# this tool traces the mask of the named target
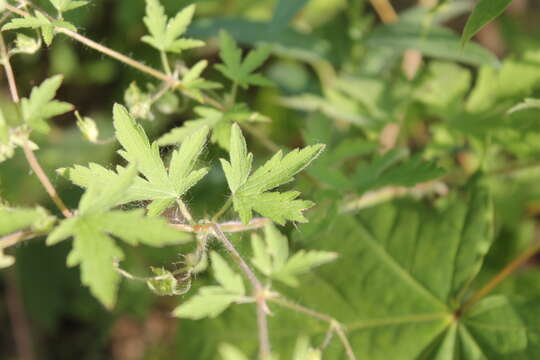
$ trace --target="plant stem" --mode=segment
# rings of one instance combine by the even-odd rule
[[[369,0],[381,20],[385,23],[393,23],[398,21],[398,17],[397,14],[389,0]]]
[[[356,360],[356,357],[348,339],[343,329],[343,325],[334,318],[326,314],[320,313],[316,311],[297,304],[286,299],[282,297],[269,297],[268,300],[269,301],[289,309],[294,310],[328,323],[331,329],[336,332],[344,348],[346,353],[349,360]],[[329,336],[327,333],[327,339]]]
[[[177,200],[177,204],[183,217],[187,220],[189,224],[194,225],[195,223],[193,218],[186,205],[182,200],[178,199]]]
[[[165,72],[168,76],[171,76],[172,73],[170,65],[166,54],[165,51],[160,51],[160,57],[162,64],[163,68]]]
[[[72,212],[68,209],[56,191],[56,190],[43,170],[33,152],[30,148],[28,144],[27,138],[24,142],[23,148],[26,159],[30,166],[49,195],[58,208],[66,218],[73,216]]]
[[[20,100],[16,84],[12,67],[10,63],[9,56],[5,42],[2,34],[0,32],[0,50],[2,62],[4,66],[5,71],[9,86],[11,97],[14,103],[18,104]]]
[[[220,240],[230,254],[233,259],[244,273],[245,275],[252,285],[257,306],[257,319],[259,338],[259,358],[262,360],[267,360],[271,356],[269,335],[268,330],[266,297],[264,288],[254,273],[222,231],[218,224],[212,224],[215,236]]]
[[[15,245],[21,242],[36,236],[35,234],[29,231],[20,231],[4,236],[0,238],[0,250],[2,250]]]
[[[228,106],[231,107],[235,104],[238,88],[238,83],[235,81],[232,86],[230,95],[228,101]]]
[[[267,224],[271,222],[268,218],[254,218],[247,224],[243,224],[242,222],[236,221],[227,222],[218,224],[222,231],[226,233],[231,233],[247,231],[251,230],[255,230],[263,227]],[[212,227],[212,223],[190,225],[186,224],[180,224],[172,223],[169,225],[183,231],[195,233],[208,232]]]
[[[461,306],[457,313],[459,315],[464,313],[480,300],[488,294],[493,290],[504,280],[520,267],[524,264],[540,251],[540,242],[539,242],[524,252],[510,263],[504,268],[485,285],[479,290],[467,301]]]
[[[217,222],[226,211],[231,207],[232,203],[232,197],[229,197],[222,207],[219,210],[212,218],[212,222]]]
[[[55,31],[63,34],[99,52],[115,59],[123,63],[166,83],[173,88],[178,90],[188,97],[197,100],[197,98],[188,92],[177,79],[131,58],[98,43],[69,29],[59,26],[55,26]],[[220,110],[224,110],[224,106],[221,103],[206,95],[202,94],[203,102]],[[6,10],[24,17],[31,15],[27,12],[11,5],[6,4]],[[42,12],[43,16],[51,17]],[[31,4],[34,8],[36,7],[32,4]]]

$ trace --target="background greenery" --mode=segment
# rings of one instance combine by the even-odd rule
[[[400,125],[394,163],[413,153],[435,162],[444,172],[443,182],[449,189],[460,189],[480,167],[484,173],[484,182],[493,193],[495,208],[495,242],[476,281],[480,285],[534,242],[540,205],[539,168],[540,143],[539,108],[533,108],[507,115],[508,110],[527,97],[540,97],[540,3],[533,1],[515,1],[505,14],[476,37],[483,47],[470,43],[462,50],[458,33],[462,30],[472,2],[449,0],[432,12],[413,0],[392,0],[401,20],[386,27],[366,0],[328,0],[290,1],[288,6],[276,7],[276,1],[226,0],[198,0],[195,24],[189,30],[191,36],[208,41],[208,45],[181,58],[190,65],[202,58],[218,63],[217,31],[224,28],[247,49],[261,42],[273,44],[272,56],[262,71],[276,86],[239,91],[240,99],[273,121],[258,126],[259,130],[283,149],[316,142],[327,143],[327,151],[297,184],[318,206],[307,215],[313,222],[298,229],[288,226],[293,248],[309,247],[356,254],[320,273],[321,278],[307,279],[307,286],[337,286],[335,297],[322,304],[309,300],[317,296],[317,288],[290,295],[296,300],[321,307],[336,316],[348,314],[339,301],[353,301],[339,291],[355,288],[355,265],[363,257],[344,245],[351,233],[339,232],[347,224],[329,226],[336,206],[332,199],[395,185],[405,185],[390,176],[376,176],[385,171],[375,152],[392,123]],[[234,326],[240,328],[225,340],[253,349],[254,320],[239,310],[230,310],[223,319],[198,322],[174,319],[169,314],[182,298],[153,296],[144,283],[123,281],[116,310],[107,312],[80,283],[78,270],[64,267],[68,244],[48,247],[37,239],[16,247],[17,265],[0,276],[0,359],[23,358],[14,341],[14,331],[23,331],[32,343],[35,359],[203,359],[215,357],[215,343]],[[96,120],[104,139],[112,135],[111,109],[114,102],[124,102],[124,92],[133,80],[142,88],[153,79],[59,35],[52,46],[32,56],[18,56],[12,61],[22,95],[50,75],[61,73],[66,77],[57,97],[76,105],[80,113]],[[65,15],[88,37],[159,69],[159,55],[139,39],[145,34],[143,0],[93,0],[90,5]],[[37,138],[40,160],[70,208],[75,208],[82,191],[55,173],[54,169],[94,161],[109,167],[119,161],[116,144],[96,145],[83,140],[72,113],[58,117],[50,137]],[[55,210],[19,151],[14,157],[0,165],[0,196],[8,202],[20,205],[46,204],[51,211]],[[196,215],[211,213],[223,203],[228,184],[217,166],[186,199]],[[149,266],[173,263],[182,249],[126,248],[126,268],[143,274]],[[535,299],[539,294],[537,262],[533,260],[495,291]],[[153,138],[195,116],[181,97],[174,112],[154,110],[154,120],[142,122]],[[390,211],[385,206],[407,209],[429,202],[441,207],[457,194],[444,195],[444,190],[418,199],[398,200],[379,208],[359,211],[369,224],[372,211]],[[424,56],[415,76],[408,78],[402,68],[404,50],[420,50]],[[266,159],[271,153],[255,136],[247,139],[256,159]],[[279,312],[271,326],[281,339],[293,325],[281,321]],[[162,0],[170,15],[191,1]],[[207,161],[227,155],[219,146],[210,146],[204,155]],[[7,88],[4,84],[0,105],[9,109]],[[205,76],[220,82],[224,77],[212,69]],[[209,275],[203,274],[196,280],[203,285]],[[310,330],[324,333],[314,322]],[[50,10],[48,1],[35,1]],[[291,321],[306,324],[302,317]]]

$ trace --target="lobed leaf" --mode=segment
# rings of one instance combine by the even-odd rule
[[[313,205],[310,201],[296,200],[300,193],[292,191],[283,193],[267,191],[293,180],[295,175],[309,165],[324,149],[324,145],[318,145],[308,146],[301,150],[295,149],[284,157],[280,151],[251,175],[252,154],[247,152],[245,140],[238,125],[234,124],[232,128],[231,137],[230,162],[221,158],[221,163],[227,179],[233,198],[233,205],[243,222],[247,223],[252,217],[252,210],[272,219],[279,224],[283,224],[288,220],[303,222],[307,221],[301,212]]]
[[[65,102],[54,100],[56,93],[62,82],[63,78],[60,74],[44,80],[41,85],[33,88],[29,98],[25,98],[21,99],[21,105],[23,117],[23,120],[33,129],[40,132],[47,132],[49,129],[49,125],[45,122],[50,118],[65,113],[73,109],[73,105]]]

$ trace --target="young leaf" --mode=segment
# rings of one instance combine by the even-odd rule
[[[142,127],[132,118],[124,107],[117,104],[114,108],[114,126],[116,130],[116,136],[124,149],[118,152],[130,163],[136,163],[140,172],[144,177],[136,177],[131,186],[122,193],[122,197],[116,200],[116,205],[132,201],[153,200],[153,202],[149,207],[149,214],[154,215],[160,214],[176,200],[180,199],[184,194],[207,174],[208,168],[194,169],[198,158],[204,148],[209,128],[203,127],[196,132],[186,141],[182,143],[181,147],[172,153],[168,172],[159,153],[158,143],[151,144]],[[92,180],[104,186],[108,186],[107,184],[122,175],[124,169],[119,166],[117,174],[96,164],[91,164],[88,168],[77,166],[71,169],[60,169],[61,173],[77,184],[87,188]]]
[[[59,87],[60,87],[63,78],[60,74],[47,79],[40,85],[33,88],[29,98],[25,98],[21,99],[21,103],[23,119],[31,128],[37,131],[45,133],[49,131],[50,128],[46,121],[50,118],[67,112],[73,110],[73,105],[68,103],[55,100],[53,100]]]
[[[400,163],[399,160],[405,155],[398,151],[394,150],[388,152],[374,160],[371,164],[367,165],[359,166],[355,176],[356,182],[355,186],[360,193],[370,190],[390,185],[399,186],[411,187],[417,184],[433,180],[442,176],[445,172],[433,162],[427,161],[423,161],[420,155],[416,155]]]
[[[24,28],[36,29],[40,29],[42,34],[43,39],[47,46],[50,46],[53,40],[55,33],[55,26],[64,27],[76,32],[77,30],[75,26],[68,22],[61,20],[55,20],[51,21],[44,15],[38,11],[33,15],[27,15],[21,18],[15,18],[13,19],[2,27],[2,30],[14,30]]]
[[[49,0],[59,13],[60,13],[75,9],[84,6],[88,4],[88,1],[68,0]]]
[[[173,314],[177,317],[195,320],[201,319],[207,317],[214,318],[220,314],[229,307],[232,303],[238,299],[238,295],[232,294],[221,287],[217,286],[208,286],[200,289],[197,295],[193,296],[174,310]]]
[[[158,0],[146,0],[146,15],[144,18],[144,22],[150,34],[150,35],[143,36],[142,40],[160,51],[167,52],[179,53],[184,50],[193,48],[203,46],[204,42],[198,40],[183,38],[182,37],[191,21],[195,10],[195,5],[191,5],[181,10],[175,17],[168,20],[163,7]]]
[[[210,253],[214,273],[214,277],[223,288],[229,292],[241,295],[245,295],[245,289],[244,284],[240,275],[234,272],[223,258],[215,252]]]
[[[101,186],[99,182],[91,182],[80,201],[78,214],[74,217],[62,221],[59,226],[50,233],[47,239],[47,245],[53,245],[70,237],[74,238],[72,249],[67,260],[68,266],[80,265],[82,283],[89,286],[91,293],[108,308],[112,308],[116,300],[116,295],[120,276],[112,265],[123,258],[123,252],[115,243],[111,235],[123,240],[132,245],[142,243],[153,246],[159,246],[184,242],[190,239],[189,235],[180,232],[169,226],[164,218],[145,217],[142,210],[124,211],[115,211],[110,209],[124,196],[123,194],[135,180],[136,170],[135,166],[131,166],[105,186]]]
[[[16,232],[22,230],[31,230],[35,232],[42,232],[47,230],[54,223],[56,218],[48,214],[46,210],[40,207],[34,208],[18,208],[4,207],[0,206],[0,236]]]
[[[293,180],[294,175],[301,171],[311,163],[324,149],[324,145],[318,145],[308,146],[301,150],[296,149],[284,156],[280,150],[268,161],[251,175],[252,154],[248,153],[243,135],[238,124],[232,126],[231,139],[230,161],[220,159],[232,194],[234,207],[244,223],[248,223],[252,217],[252,211],[256,211],[262,215],[270,218],[278,224],[283,224],[288,220],[303,222],[307,221],[301,212],[312,206],[311,202],[296,199],[300,193],[293,191],[282,193],[268,191]]]
[[[194,112],[199,116],[197,119],[187,121],[180,127],[175,128],[161,137],[157,141],[160,146],[174,145],[182,143],[184,139],[188,137],[193,133],[202,127],[207,126],[212,130],[211,141],[216,144],[229,151],[231,129],[233,122],[264,122],[269,120],[264,116],[251,110],[244,104],[237,104],[226,110],[222,111],[206,106],[198,106],[194,108]]]
[[[221,357],[221,360],[249,360],[248,357],[243,354],[240,350],[233,346],[229,344],[225,343],[219,345],[219,349],[218,350]]]
[[[503,13],[506,8],[513,0],[480,0],[475,7],[466,24],[463,32],[461,41],[463,46],[483,27],[494,20],[496,18]]]
[[[266,46],[251,51],[242,62],[242,52],[233,39],[226,31],[220,31],[220,56],[224,63],[216,65],[216,68],[225,76],[245,89],[250,85],[267,86],[273,85],[270,81],[260,74],[254,74],[252,73],[266,61],[270,54],[270,47]]]
[[[256,234],[252,234],[252,247],[254,251],[254,256],[251,261],[257,269],[267,276],[280,281],[290,286],[297,287],[299,283],[297,276],[310,270],[315,267],[334,260],[337,258],[337,254],[333,252],[300,250],[289,259],[289,250],[287,238],[281,234],[274,225],[269,224],[264,227],[265,238],[265,242]]]

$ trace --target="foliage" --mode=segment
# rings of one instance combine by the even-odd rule
[[[305,360],[360,359],[534,359],[540,351],[540,333],[535,321],[540,316],[536,232],[540,195],[538,187],[540,144],[540,29],[526,28],[540,18],[533,10],[518,16],[519,6],[506,13],[511,0],[479,0],[475,7],[465,1],[420,2],[405,9],[400,1],[312,0],[175,2],[166,0],[120,1],[34,0],[0,0],[0,59],[7,89],[0,98],[0,291],[9,306],[0,342],[1,358],[124,358],[134,343],[141,359]],[[35,356],[16,352],[9,340],[35,336]],[[484,30],[497,39],[495,49],[485,36],[473,37]]]

